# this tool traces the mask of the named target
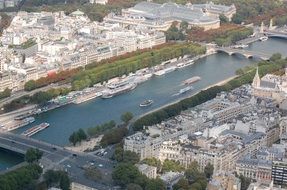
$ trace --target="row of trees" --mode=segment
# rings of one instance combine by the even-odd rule
[[[0,175],[0,189],[7,190],[22,190],[31,188],[35,187],[35,184],[37,180],[38,180],[42,173],[42,169],[39,165],[35,164],[29,164],[29,165],[22,167],[10,172],[3,175]]]
[[[50,187],[58,187],[64,190],[70,190],[70,180],[66,172],[62,171],[58,171],[48,170],[43,176],[45,181],[39,182],[39,180],[43,172],[42,167],[39,166],[38,162],[41,158],[43,154],[41,150],[31,148],[27,150],[25,156],[25,161],[29,164],[19,168],[5,174],[0,175],[0,189],[7,190],[16,190],[39,189],[47,189]]]
[[[24,88],[27,91],[31,91],[35,89],[43,87],[53,83],[56,83],[62,81],[68,80],[68,81],[65,82],[69,82],[69,81],[69,79],[77,74],[81,69],[82,68],[78,68],[74,69],[62,71],[58,73],[54,73],[47,76],[48,77],[43,77],[37,80],[31,80],[25,83]]]
[[[233,30],[219,36],[214,39],[215,43],[220,46],[229,46],[236,43],[238,41],[246,38],[252,34],[253,34],[253,30],[250,28],[241,28],[237,30]]]
[[[115,77],[125,75],[143,68],[150,67],[157,65],[161,63],[170,59],[186,55],[194,56],[205,53],[205,48],[197,44],[191,43],[182,43],[180,44],[172,44],[166,47],[158,49],[152,50],[124,59],[123,59],[107,64],[100,65],[94,68],[87,70],[81,72],[73,78],[72,84],[73,90],[80,90],[87,87],[91,86],[97,83],[103,82]]]
[[[128,129],[124,126],[120,127],[118,127],[114,128],[106,133],[105,133],[100,142],[100,145],[104,147],[110,145],[116,144],[121,142],[126,135],[127,137],[128,131]]]
[[[119,143],[123,138],[123,137],[127,135],[128,131],[126,127],[130,121],[133,117],[133,114],[130,112],[126,112],[121,115],[121,119],[124,125],[120,126],[115,125],[117,124],[112,120],[108,122],[101,125],[96,125],[98,126],[88,128],[86,133],[83,129],[79,129],[78,131],[72,133],[72,134],[69,138],[69,140],[74,146],[82,141],[87,139],[89,136],[89,138],[98,137],[99,135],[103,135],[103,136],[100,142],[101,146],[107,146],[113,144]]]
[[[71,181],[70,181],[69,177],[66,172],[62,171],[60,171],[48,170],[43,176],[46,183],[47,187],[58,187],[63,190],[70,190],[70,185]]]
[[[25,95],[12,101],[11,102],[4,105],[4,111],[7,112],[22,108],[23,107],[29,104],[34,104],[43,105],[45,104],[52,99],[58,96],[67,94],[72,90],[68,88],[58,88],[56,89],[51,89],[47,91],[42,91],[38,92],[31,96]]]
[[[253,31],[251,28],[247,28],[242,26],[239,26],[234,24],[230,24],[226,23],[227,24],[222,24],[220,28],[216,29],[212,29],[207,31],[205,31],[201,28],[196,27],[192,27],[191,29],[186,30],[187,36],[188,34],[188,39],[192,41],[196,41],[209,42],[207,43],[214,42],[220,46],[228,46],[235,43],[236,42],[247,37],[253,33]]]
[[[138,130],[142,130],[143,126],[148,126],[162,122],[162,121],[177,115],[182,111],[192,107],[194,107],[216,97],[217,94],[222,91],[229,91],[233,89],[237,88],[245,84],[251,83],[253,78],[255,74],[255,68],[253,67],[246,71],[241,75],[230,81],[224,85],[220,86],[215,86],[205,90],[201,91],[193,96],[180,101],[180,102],[174,104],[163,108],[163,109],[159,110],[144,116],[135,121],[132,128],[136,131]],[[287,59],[277,59],[281,56],[275,55],[276,58],[269,62],[263,61],[258,64],[260,73],[262,75],[279,70],[279,69],[284,68],[287,64]]]
[[[115,127],[116,127],[116,124],[114,120],[112,120],[108,122],[100,125],[94,126],[96,127],[91,127],[87,129],[87,133],[89,136],[90,137],[97,137],[102,134],[109,130],[110,130]]]
[[[3,91],[1,92],[0,93],[0,100],[10,96],[11,94],[11,90],[7,88]]]
[[[141,174],[137,168],[137,167],[130,163],[119,163],[115,168],[112,174],[112,177],[116,184],[131,190],[133,189],[142,190],[164,190],[166,189],[165,185],[162,180],[158,178],[156,179],[148,179],[145,175]]]
[[[71,81],[74,76],[82,71],[81,67],[73,69],[62,71],[58,73],[54,73],[50,74],[46,77],[43,77],[37,80],[31,80],[25,83],[24,88],[27,91],[31,91],[35,89],[43,87],[53,83],[66,83]],[[139,55],[145,52],[149,52],[152,50],[148,49],[143,49],[127,53],[123,55],[118,56],[103,60],[99,62],[94,62],[84,67],[87,70],[97,67],[101,65],[109,64],[123,59],[131,58],[135,56]],[[166,43],[153,47],[153,50],[161,49],[167,46],[172,45],[172,43]]]

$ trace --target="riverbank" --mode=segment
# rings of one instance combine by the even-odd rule
[[[128,127],[132,126],[135,121],[140,118],[152,113],[160,110],[164,108],[175,104],[180,102],[181,101],[185,99],[190,98],[199,94],[201,92],[196,92],[198,93],[193,94],[190,96],[186,96],[179,99],[175,101],[171,102],[167,104],[145,113],[134,118],[133,119],[130,123]],[[239,75],[235,75],[233,76],[228,78],[211,85],[210,85],[200,91],[206,90],[210,88],[215,86],[219,86],[223,85],[236,78]]]
[[[75,151],[76,152],[80,152],[91,151],[95,148],[94,147],[98,146],[103,136],[104,135],[100,135],[100,136],[96,138],[92,138],[90,139],[85,141],[81,141],[81,143],[77,144],[75,145],[77,146],[66,146],[65,148],[69,150]]]

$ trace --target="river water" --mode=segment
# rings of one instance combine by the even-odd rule
[[[0,149],[0,171],[6,170],[6,169],[18,164],[22,162],[23,162],[23,157],[18,154],[17,154],[13,152],[2,149]]]
[[[15,133],[20,133],[37,124],[44,122],[50,123],[50,127],[39,133],[33,136],[33,138],[60,145],[68,145],[68,139],[72,132],[80,128],[86,129],[111,120],[120,121],[121,114],[128,111],[137,116],[177,100],[185,96],[189,96],[209,86],[218,82],[232,77],[237,69],[242,68],[259,60],[247,59],[238,55],[232,56],[223,53],[219,53],[197,60],[194,65],[181,69],[175,71],[159,77],[155,77],[138,86],[135,90],[129,92],[109,99],[96,99],[77,105],[71,104],[42,114],[35,117],[36,121],[32,124],[20,129],[16,130]],[[279,39],[269,39],[268,41],[262,42],[255,42],[249,46],[248,50],[274,53],[278,52],[287,57],[286,41]],[[200,76],[202,80],[193,84],[194,90],[181,96],[171,96],[183,88],[180,82],[194,76]],[[154,102],[150,107],[142,108],[138,104],[147,99],[152,99]],[[4,163],[4,168],[10,166]],[[0,160],[0,164],[4,162]]]

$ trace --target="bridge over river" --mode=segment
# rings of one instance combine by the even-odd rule
[[[251,58],[255,58],[263,60],[269,60],[272,55],[272,53],[268,53],[264,52],[253,51],[242,49],[233,48],[227,47],[219,47],[214,50],[218,52],[223,52],[228,54],[229,55],[241,55],[249,59]]]
[[[271,37],[282,38],[287,39],[287,29],[281,28],[276,29],[270,30],[271,29],[265,30],[264,34],[269,37]]]
[[[6,133],[0,133],[0,147],[9,150],[23,154],[25,154],[28,149],[32,148],[36,148],[43,152],[43,156],[39,163],[43,166],[44,171],[51,169],[56,169],[63,170],[67,171],[72,180],[79,183],[89,186],[95,187],[101,189],[111,189],[103,184],[88,179],[84,176],[85,172],[84,167],[90,164],[99,166],[100,171],[106,176],[110,176],[114,165],[114,162],[111,161],[102,157],[91,154],[74,152],[66,149],[62,147],[37,140],[29,138],[23,136],[4,132]]]

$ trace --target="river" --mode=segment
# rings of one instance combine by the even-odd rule
[[[131,112],[136,116],[140,115],[169,103],[173,102],[184,96],[190,96],[207,87],[218,82],[234,76],[236,70],[245,67],[259,60],[247,59],[242,56],[230,56],[223,53],[219,53],[201,59],[197,61],[193,65],[167,74],[160,77],[154,77],[148,81],[140,85],[134,90],[124,94],[108,99],[95,99],[82,104],[77,105],[71,104],[42,114],[35,117],[36,121],[32,124],[20,129],[16,130],[15,133],[20,133],[37,124],[44,122],[50,123],[50,127],[39,133],[33,136],[33,138],[60,145],[68,145],[68,139],[72,132],[80,128],[86,129],[111,120],[120,121],[121,114],[127,111]],[[278,39],[269,39],[268,41],[262,42],[256,42],[252,44],[246,49],[254,51],[267,52],[275,53],[279,51],[282,55],[287,56],[286,45],[286,41]],[[198,82],[193,84],[194,90],[182,96],[171,96],[181,89],[180,82],[194,76],[200,76],[201,80]],[[150,107],[140,108],[139,104],[146,99],[151,99],[155,102]]]
[[[18,154],[17,154],[13,152],[2,149],[0,149],[0,171],[5,170],[8,168],[9,168],[22,162],[23,162],[23,157]]]

